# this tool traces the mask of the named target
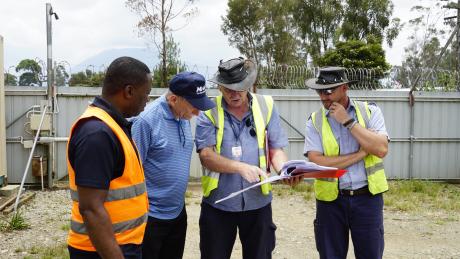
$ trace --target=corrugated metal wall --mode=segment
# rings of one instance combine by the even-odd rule
[[[443,93],[425,92],[415,92],[413,150],[413,178],[430,179],[460,179],[460,116],[458,112],[460,108],[460,93],[456,92]],[[387,175],[391,178],[408,178],[411,164],[410,155],[410,131],[411,111],[408,101],[408,91],[349,91],[350,96],[357,99],[376,102],[385,115],[386,125],[391,138],[390,151],[385,161]],[[24,139],[33,139],[32,135],[25,130],[27,122],[24,116],[20,116],[32,106],[38,104],[47,97],[45,89],[33,87],[6,87],[6,108],[8,179],[9,183],[19,183],[26,164],[30,149],[25,149],[20,142],[20,136]],[[315,111],[321,106],[318,97],[314,91],[308,90],[281,90],[261,89],[258,93],[269,94],[273,96],[280,114],[290,125],[284,122],[282,124],[288,135],[290,144],[287,150],[290,159],[303,159],[303,137],[306,120],[311,112]],[[72,87],[58,89],[57,137],[67,137],[72,123],[83,111],[88,103],[101,92],[99,88],[87,88]],[[57,179],[67,176],[66,165],[66,142],[58,142],[57,147]],[[199,177],[201,173],[201,166],[197,156],[194,151],[191,169],[191,177]],[[162,94],[165,89],[152,89],[151,95],[153,99]],[[38,183],[39,180],[29,175],[25,183]],[[37,145],[36,154],[44,154],[45,150],[42,145]],[[218,94],[217,90],[211,88],[209,95],[214,96]],[[8,127],[18,117],[21,117],[15,123]]]

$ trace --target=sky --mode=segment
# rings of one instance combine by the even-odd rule
[[[46,41],[45,6],[47,2],[51,3],[54,10],[59,15],[59,20],[52,20],[53,44],[53,59],[57,61],[67,61],[71,66],[75,66],[88,58],[108,49],[121,48],[144,48],[148,47],[157,52],[154,46],[148,45],[147,40],[139,37],[136,24],[140,18],[126,7],[123,0],[0,0],[0,34],[4,39],[4,69],[7,70],[23,59],[28,58],[46,61]],[[216,67],[219,60],[239,56],[238,50],[229,45],[227,38],[220,29],[222,22],[221,16],[225,15],[227,8],[227,1],[221,0],[198,0],[196,3],[199,13],[186,27],[173,33],[175,40],[180,44],[181,54],[181,59],[189,65]],[[409,43],[407,39],[410,34],[410,30],[405,28],[396,39],[392,48],[385,46],[387,62],[393,65],[399,65],[404,56],[404,49]],[[401,18],[402,22],[406,22],[415,16],[409,9],[421,0],[392,0],[395,6],[393,16]],[[12,68],[7,72],[12,72]]]

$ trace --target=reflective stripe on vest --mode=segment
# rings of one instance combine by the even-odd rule
[[[146,190],[142,165],[138,158],[136,148],[126,135],[121,127],[114,121],[112,117],[103,110],[96,107],[90,106],[78,120],[74,124],[71,129],[70,136],[71,137],[75,127],[80,119],[95,117],[99,119],[109,126],[119,140],[123,149],[125,160],[125,165],[124,170],[121,176],[112,180],[110,184],[104,206],[111,220],[115,238],[118,244],[141,244],[143,239],[148,212],[148,200]],[[97,250],[92,244],[87,232],[83,218],[79,210],[79,199],[77,189],[75,182],[75,173],[68,159],[67,162],[69,177],[70,193],[72,201],[71,221],[68,242],[69,245],[80,250],[91,251]]]
[[[333,133],[329,123],[326,117],[326,112],[323,106],[320,111],[312,113],[312,121],[313,125],[319,134],[321,139],[325,156],[338,156],[340,153],[339,146]],[[370,191],[374,195],[388,190],[388,186],[384,172],[383,161],[378,157],[370,154],[364,158],[364,162],[368,183],[368,187]],[[315,189],[315,195],[318,200],[325,201],[332,201],[336,199],[338,195],[338,181],[334,178],[325,178],[321,179],[315,179],[314,185]],[[364,128],[368,128],[371,114],[367,102],[362,102],[354,101],[355,109],[359,124]]]
[[[146,187],[144,183],[139,183],[139,184],[131,186],[124,188],[109,190],[105,201],[107,202],[120,200],[133,198],[142,194],[146,192]],[[71,198],[72,200],[77,202],[79,201],[78,196],[78,192],[73,190],[70,190]]]
[[[267,164],[265,150],[265,130],[271,118],[274,103],[271,96],[259,95],[250,93],[252,97],[252,111],[255,127],[258,145],[259,167],[266,171]],[[220,154],[224,131],[224,111],[222,103],[223,96],[221,95],[215,98],[216,107],[205,112],[206,115],[216,128],[216,144],[215,149],[216,153]],[[204,168],[203,175],[201,179],[204,198],[210,195],[211,191],[217,188],[220,174]],[[261,190],[264,195],[268,195],[272,188],[270,184],[261,184]],[[262,176],[260,180],[264,180]]]

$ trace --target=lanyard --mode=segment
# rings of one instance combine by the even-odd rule
[[[244,131],[240,128],[242,127],[236,128],[236,125],[234,124],[230,114],[226,111],[225,112],[225,113],[230,124],[235,138],[237,142],[241,142],[240,141],[239,139],[242,131]],[[244,123],[243,126],[244,128]]]

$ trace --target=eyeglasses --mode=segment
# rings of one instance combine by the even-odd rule
[[[246,126],[250,128],[250,131],[249,132],[252,137],[255,137],[256,136],[256,132],[254,127],[252,123],[252,121],[250,117],[248,117],[245,122]]]
[[[330,94],[335,93],[333,92],[341,86],[338,86],[334,88],[324,89],[316,89],[316,92],[320,95],[332,95]]]

